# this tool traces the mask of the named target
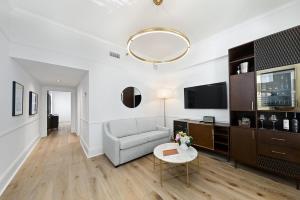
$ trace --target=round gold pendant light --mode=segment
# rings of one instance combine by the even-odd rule
[[[190,48],[190,42],[187,36],[184,34],[176,30],[172,29],[164,28],[160,27],[157,27],[153,28],[143,29],[130,37],[127,43],[127,49],[129,54],[135,58],[141,61],[154,64],[165,63],[172,62],[178,60],[183,57],[187,54]],[[152,58],[148,56],[145,56],[141,53],[136,52],[132,47],[134,42],[139,39],[142,40],[146,37],[151,35],[155,37],[155,34],[159,34],[164,36],[171,37],[177,40],[182,44],[184,44],[184,49],[179,52],[179,53],[175,55],[172,54],[173,57],[169,57],[165,59],[156,58]]]
[[[163,0],[153,0],[154,4],[158,6],[162,4],[163,2]]]
[[[190,48],[190,41],[186,35],[179,31],[172,29],[161,27],[150,28],[144,29],[136,33],[129,38],[127,45],[128,54],[141,61],[149,63],[156,64],[172,62],[178,60],[183,57],[187,54]],[[163,0],[153,0],[153,3],[159,7],[163,2]]]

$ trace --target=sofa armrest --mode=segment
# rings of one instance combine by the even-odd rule
[[[104,124],[104,132],[103,141],[104,151],[105,155],[109,158],[114,165],[114,166],[118,166],[120,163],[120,144],[119,139],[115,137],[112,135],[111,134],[107,127],[107,124]]]

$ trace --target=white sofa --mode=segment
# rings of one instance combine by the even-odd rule
[[[153,150],[157,145],[165,143],[170,141],[170,131],[168,128],[157,126],[155,119],[151,118],[137,118],[135,119],[123,119],[106,122],[104,124],[104,138],[103,136],[104,151],[105,155],[110,159],[112,163],[116,166],[127,162],[145,155],[153,152]]]

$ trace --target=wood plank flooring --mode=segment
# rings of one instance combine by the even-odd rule
[[[253,199],[258,200],[268,199],[273,200],[281,200],[285,199],[292,200],[300,199],[300,192],[295,189],[293,184],[286,184],[283,180],[275,181],[264,176],[257,175],[251,171],[240,169],[235,169],[228,163],[216,159],[205,154],[201,154],[200,168],[200,172],[190,176],[191,187],[187,187],[185,183],[185,176],[174,178],[164,182],[164,186],[161,187],[159,181],[159,170],[153,171],[152,155],[149,155],[119,167],[115,169],[105,156],[100,156],[87,160],[80,146],[78,137],[70,132],[69,127],[63,127],[59,131],[52,134],[49,137],[42,139],[1,197],[0,200],[75,200],[79,199],[86,200],[128,200],[155,199],[174,200],[178,199],[195,200],[217,199],[224,200],[230,199],[245,200]]]

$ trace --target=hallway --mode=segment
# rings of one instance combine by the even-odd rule
[[[70,133],[70,124],[62,124],[57,131],[53,131],[48,137],[41,139],[39,143],[3,194],[0,198],[2,200],[6,199],[17,200],[24,200],[69,199],[85,199],[86,195],[84,192],[84,187],[80,187],[83,178],[85,178],[87,174],[81,175],[83,172],[78,169],[82,167],[88,163],[82,161],[88,161],[85,156],[80,146],[79,139],[76,134]]]

